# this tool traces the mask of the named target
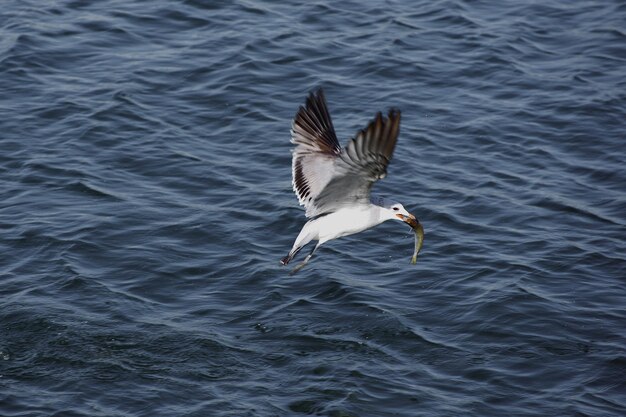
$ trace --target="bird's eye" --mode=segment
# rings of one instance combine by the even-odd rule
[[[395,211],[398,211],[400,209],[397,207],[393,207],[394,212]]]

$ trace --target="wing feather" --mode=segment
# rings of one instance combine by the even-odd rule
[[[293,151],[292,162],[292,183],[293,189],[301,205],[305,206],[308,215],[314,211],[312,202],[316,198],[331,179],[334,171],[334,161],[339,155],[341,151],[326,104],[322,89],[315,93],[311,93],[307,99],[306,106],[300,108],[292,123],[291,140],[296,146]]]
[[[369,124],[367,128],[358,132],[355,138],[350,140],[339,157],[335,161],[335,175],[316,198],[311,202],[318,213],[337,210],[342,207],[370,203],[370,190],[376,181],[386,176],[387,168],[393,154],[399,132],[400,112],[396,110],[391,110],[386,118],[378,116]],[[359,147],[364,151],[358,152]]]
[[[393,153],[399,132],[400,112],[392,109],[386,118],[379,112],[366,128],[357,132],[354,138],[349,140],[347,145],[343,150],[339,145],[322,89],[308,95],[305,106],[300,107],[292,123],[291,140],[296,146],[293,151],[292,166],[292,185],[300,204],[305,206],[307,218],[336,210],[348,205],[369,203],[371,186],[379,179],[384,177]]]

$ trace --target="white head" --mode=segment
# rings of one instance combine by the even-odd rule
[[[399,220],[409,224],[413,227],[415,224],[419,223],[414,215],[410,213],[404,208],[402,204],[395,202],[389,200],[381,197],[377,197],[372,199],[373,203],[381,207],[381,216],[383,221],[390,220]]]

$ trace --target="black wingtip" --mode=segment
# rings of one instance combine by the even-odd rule
[[[311,95],[318,96],[324,96],[323,88],[322,87],[318,87],[312,90],[311,91]]]
[[[310,92],[307,98],[304,106],[300,106],[299,110],[296,114],[292,123],[292,142],[298,144],[302,144],[311,148],[316,148],[321,152],[335,155],[340,153],[341,149],[336,136],[323,92],[321,87]]]
[[[323,89],[322,87],[318,87],[318,88],[311,90],[307,98],[307,106],[309,106],[309,103],[314,103],[318,102],[323,101],[325,102],[325,98],[324,94]]]
[[[393,108],[393,107],[389,109],[388,114],[388,118],[400,118],[401,116],[401,111],[397,108]]]

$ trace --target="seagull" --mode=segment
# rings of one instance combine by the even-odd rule
[[[292,185],[300,205],[304,206],[308,220],[297,237],[289,254],[281,260],[282,265],[287,265],[305,245],[312,241],[317,241],[312,250],[292,272],[296,272],[306,265],[320,245],[331,240],[363,231],[389,220],[398,220],[417,228],[420,222],[399,203],[369,193],[376,180],[384,178],[398,138],[400,121],[400,111],[391,108],[386,118],[379,112],[366,128],[359,131],[343,149],[337,139],[322,89],[309,93],[305,106],[301,106],[292,122],[291,143],[296,145],[292,152]]]

